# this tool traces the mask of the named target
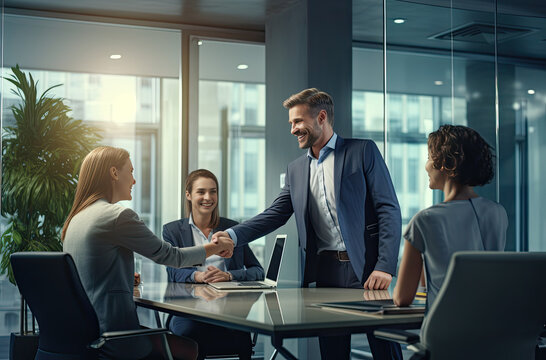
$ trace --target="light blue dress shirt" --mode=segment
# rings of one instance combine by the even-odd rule
[[[210,242],[212,238],[213,232],[211,231],[208,237],[197,227],[193,221],[192,215],[190,214],[188,221],[191,228],[194,242],[194,246],[204,245]],[[203,266],[196,267],[196,271],[207,272],[207,267],[212,265],[225,272],[226,270],[225,259],[217,255],[212,255],[205,260]],[[191,275],[191,280],[195,282],[195,271]]]
[[[309,200],[311,216],[314,229],[318,239],[317,244],[318,252],[325,250],[346,250],[342,237],[337,214],[335,199],[334,164],[335,156],[334,152],[338,135],[335,132],[326,145],[320,150],[318,159],[314,158],[310,148],[307,155],[311,158],[310,167],[310,190],[311,195]],[[226,230],[233,241],[237,246],[237,236],[231,228]]]
[[[310,148],[307,155],[310,159],[309,195],[309,211],[311,222],[317,238],[317,253],[326,250],[337,250],[342,251],[346,250],[342,237],[338,219],[335,197],[334,165],[335,159],[335,148],[337,137],[335,132],[326,145],[320,150],[318,159],[314,157]]]

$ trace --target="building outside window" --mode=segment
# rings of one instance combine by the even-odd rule
[[[3,77],[7,77],[12,73],[9,67],[19,64],[22,70],[31,75],[38,83],[39,94],[51,86],[63,84],[50,91],[49,96],[61,97],[72,110],[69,115],[99,129],[102,136],[100,144],[121,147],[129,151],[135,170],[136,184],[133,188],[133,200],[122,202],[123,206],[132,208],[153,232],[160,236],[162,224],[180,217],[180,150],[179,65],[181,37],[180,31],[152,29],[13,15],[4,15],[5,30]],[[0,279],[0,337],[8,336],[10,332],[18,331],[20,298],[17,290],[3,275]],[[147,55],[130,54],[132,49],[147,52],[145,47],[164,46],[163,55],[176,54],[173,62],[157,69],[144,69]],[[146,259],[137,261],[145,283],[166,279],[166,269]],[[3,105],[3,126],[13,125],[14,121],[10,107],[20,100],[11,92],[12,84],[4,80],[2,93]],[[121,42],[126,52],[118,64],[109,59],[110,52],[97,51],[107,45],[118,49]],[[56,39],[56,45],[64,48],[58,52],[48,50],[52,39]],[[18,50],[21,43],[38,53]],[[82,50],[81,41],[82,31],[85,35],[86,48]],[[1,232],[5,231],[5,221],[0,223]],[[169,74],[168,68],[175,68]],[[150,56],[157,52],[151,51]]]

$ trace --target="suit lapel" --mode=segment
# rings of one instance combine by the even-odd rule
[[[301,178],[304,182],[303,187],[303,197],[301,205],[304,207],[305,211],[305,217],[307,220],[308,212],[308,205],[307,207],[309,192],[309,188],[310,166],[310,158],[307,156],[305,156],[305,160],[303,163],[302,170],[303,174],[302,174]]]
[[[346,151],[346,147],[343,139],[338,135],[336,143],[334,165],[334,178],[335,190],[336,206],[339,212],[340,206],[339,207],[340,196],[340,190],[341,186],[342,174],[344,163]]]
[[[191,227],[189,223],[189,220],[190,219],[186,218],[181,222],[180,227],[181,243],[185,246],[183,247],[188,247],[195,246],[195,244]]]

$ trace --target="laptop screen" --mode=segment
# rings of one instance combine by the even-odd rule
[[[286,238],[286,235],[277,235],[275,243],[270,260],[266,277],[268,279],[277,282],[280,266],[281,261]]]

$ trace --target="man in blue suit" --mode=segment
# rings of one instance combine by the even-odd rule
[[[333,99],[326,93],[312,88],[293,95],[283,102],[283,106],[289,110],[289,120],[292,134],[297,137],[300,149],[308,149],[307,153],[288,165],[284,187],[271,206],[257,216],[214,236],[229,235],[238,247],[269,233],[286,223],[291,216],[295,214],[300,245],[304,252],[304,286],[316,281],[316,287],[335,287],[377,289],[387,289],[396,270],[401,232],[401,216],[398,202],[387,167],[374,142],[370,140],[343,139],[333,131],[334,113]],[[350,359],[350,336],[339,336],[319,337],[322,359]],[[371,332],[367,337],[375,359],[402,359],[400,345],[376,339]]]

